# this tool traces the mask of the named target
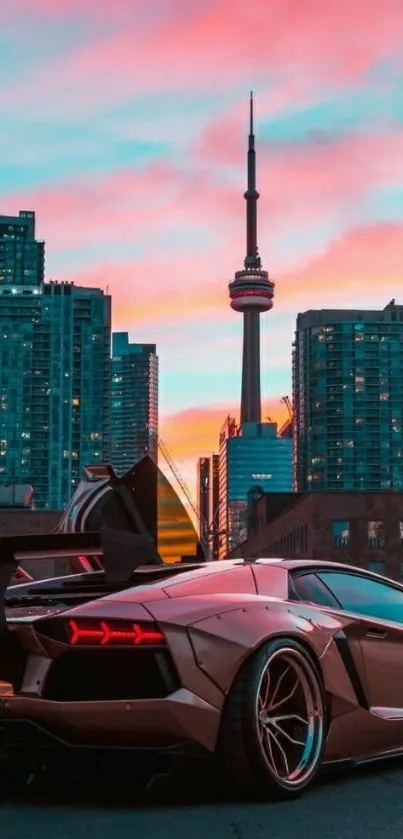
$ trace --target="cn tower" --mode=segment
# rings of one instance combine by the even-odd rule
[[[260,347],[260,313],[268,311],[273,307],[274,283],[270,279],[267,271],[263,270],[257,244],[257,203],[259,196],[256,186],[256,160],[254,126],[254,106],[253,93],[250,94],[250,126],[248,156],[248,187],[245,193],[247,230],[246,255],[244,262],[244,269],[235,273],[235,278],[229,285],[230,304],[232,309],[243,314],[243,351],[242,368],[241,425],[248,422],[261,423]]]

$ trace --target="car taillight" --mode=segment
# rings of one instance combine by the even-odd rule
[[[96,646],[131,646],[160,645],[165,644],[165,636],[154,623],[133,623],[116,621],[96,620],[74,620],[70,619],[68,623],[69,639],[69,645]]]

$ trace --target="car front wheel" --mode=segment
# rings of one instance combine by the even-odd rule
[[[218,743],[218,757],[232,783],[240,794],[263,800],[295,798],[313,781],[320,766],[325,745],[326,731],[326,709],[321,675],[313,659],[303,646],[293,639],[280,638],[267,642],[247,660],[236,677],[224,708]]]

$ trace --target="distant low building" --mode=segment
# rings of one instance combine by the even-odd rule
[[[0,484],[0,509],[5,508],[27,508],[31,509],[34,507],[33,488],[31,484],[11,483]]]
[[[218,559],[218,553],[219,539],[218,528],[219,506],[219,455],[213,454],[209,457],[203,457],[199,459],[197,466],[197,507],[200,525],[200,536],[204,545],[208,544],[211,559]]]
[[[246,531],[246,515],[249,491],[252,489],[259,494],[292,491],[292,438],[278,438],[276,423],[245,423],[241,426],[237,425],[235,419],[227,417],[220,434],[219,449],[219,558],[224,560],[236,546]]]
[[[231,552],[230,557],[256,558],[261,557],[298,557],[319,560],[330,560],[348,563],[400,580],[403,576],[403,492],[335,492],[296,493],[265,493],[258,499],[249,514],[248,538]]]

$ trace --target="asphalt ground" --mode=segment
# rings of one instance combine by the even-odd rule
[[[278,804],[263,804],[224,799],[206,790],[202,783],[189,780],[185,791],[173,777],[159,779],[148,793],[137,791],[128,782],[124,789],[106,781],[101,787],[89,779],[51,783],[46,777],[34,780],[31,786],[13,792],[0,791],[0,839],[38,839],[49,836],[55,839],[162,839],[290,839],[403,839],[403,760],[322,778],[309,792],[296,801]]]

